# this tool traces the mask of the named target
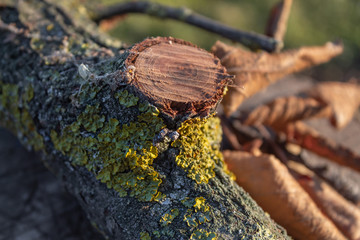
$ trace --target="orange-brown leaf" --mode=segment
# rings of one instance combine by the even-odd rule
[[[298,181],[303,188],[311,197],[324,214],[328,216],[345,236],[352,240],[360,239],[360,212],[359,208],[350,202],[345,199],[331,187],[322,180],[314,175],[315,176],[309,177],[298,177]]]
[[[243,187],[270,216],[287,230],[289,234],[295,238],[311,240],[320,239],[335,240],[346,239],[328,218],[323,215],[309,196],[301,187],[288,171],[286,167],[277,159],[273,156],[269,155],[263,155],[256,157],[246,152],[234,151],[225,151],[224,156],[229,168],[236,176],[236,180],[239,185]]]
[[[331,120],[332,124],[338,128],[342,128],[350,122],[358,108],[360,104],[360,85],[353,83],[329,82],[319,83],[314,89],[312,89],[309,93],[311,96],[329,104],[333,110],[333,116]]]
[[[329,42],[322,46],[310,47],[303,47],[298,49],[285,51],[281,53],[251,52],[238,48],[227,45],[219,41],[211,48],[215,55],[221,59],[221,63],[226,67],[229,73],[235,75],[234,84],[240,87],[229,87],[229,91],[225,96],[223,102],[225,115],[231,115],[245,99],[278,80],[286,75],[303,70],[303,69],[329,61],[332,58],[343,52],[343,45]]]
[[[292,97],[288,97],[278,98],[267,104],[259,106],[245,116],[241,117],[243,124],[247,125],[262,124],[270,126],[276,129],[282,128],[290,122],[294,122],[300,120],[319,117],[329,117],[332,113],[331,109],[328,105],[318,101],[312,98],[303,98],[290,96]]]

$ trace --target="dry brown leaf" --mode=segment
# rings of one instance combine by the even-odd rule
[[[239,87],[229,87],[229,91],[224,97],[223,101],[224,111],[227,116],[231,115],[245,99],[290,73],[297,72],[309,67],[323,63],[340,54],[343,50],[342,44],[329,42],[322,46],[310,47],[303,47],[298,49],[285,51],[281,53],[275,53],[271,54],[264,52],[252,52],[244,50],[240,48],[233,47],[219,41],[218,40],[212,48],[212,52],[221,59],[221,63],[227,68],[228,73],[235,75],[234,84]]]
[[[319,84],[313,89],[309,92],[309,95],[324,102],[325,102],[331,106],[334,112],[332,117],[331,122],[334,126],[338,128],[342,128],[350,122],[360,105],[360,85],[353,83],[331,82],[325,82]]]
[[[344,198],[328,185],[326,183],[315,177],[314,179],[302,178],[298,181],[315,202],[320,209],[332,220],[342,233],[350,239],[355,240],[360,238],[360,210],[353,204],[344,199]]]
[[[297,239],[302,239],[311,240],[320,239],[335,240],[346,239],[330,220],[323,215],[308,195],[291,175],[282,163],[272,155],[263,155],[256,157],[246,152],[234,151],[224,151],[224,157],[229,168],[236,176],[236,180],[256,201],[264,210],[268,212],[273,219],[285,228],[290,235]]]
[[[347,237],[352,240],[356,240],[360,239],[360,209],[355,205],[345,199],[330,186],[322,180],[312,173],[308,174],[299,174],[295,174],[297,180],[303,188],[311,197],[316,204],[329,219],[333,221],[338,228]],[[298,171],[292,168],[292,170]]]
[[[267,35],[281,42],[283,41],[287,26],[288,19],[289,17],[292,4],[292,0],[282,0],[272,8],[266,28],[265,33]]]
[[[331,116],[332,112],[331,108],[327,105],[312,98],[303,98],[291,96],[289,97],[278,98],[267,104],[259,106],[249,113],[241,117],[241,122],[246,125],[263,124],[272,127],[276,129],[282,128],[289,123],[294,122],[300,120],[312,118],[327,117]]]
[[[356,154],[351,150],[336,143],[330,139],[323,137],[315,130],[301,122],[295,122],[297,123],[287,125],[286,130],[287,140],[313,152],[317,154],[335,162],[341,165],[349,167],[355,170],[360,171],[360,156]]]

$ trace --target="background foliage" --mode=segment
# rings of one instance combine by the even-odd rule
[[[360,9],[360,0],[338,0],[316,1],[306,1],[294,0],[292,11],[289,21],[288,27],[288,31],[285,38],[285,49],[299,47],[305,45],[321,45],[327,41],[341,39],[345,46],[345,50],[344,54],[325,66],[321,66],[311,71],[317,78],[325,80],[336,80],[338,81],[347,80],[352,76],[360,76],[360,71],[356,68],[360,61]],[[184,6],[196,12],[236,28],[256,32],[263,33],[270,9],[279,0],[245,0],[241,1],[235,0],[224,0],[220,1],[212,0],[175,0],[171,1],[161,0],[156,0],[156,2],[176,7],[180,7]],[[130,14],[119,23],[110,33],[115,36],[128,43],[138,42],[148,36],[171,36],[187,40],[209,50],[216,40],[228,41],[216,35],[192,26],[172,20],[164,20],[140,14]],[[101,0],[106,5],[126,1],[116,0]]]

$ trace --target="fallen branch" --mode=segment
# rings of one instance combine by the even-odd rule
[[[139,13],[146,14],[164,19],[167,18],[187,23],[217,34],[229,39],[240,43],[252,49],[262,49],[271,52],[278,48],[279,42],[267,36],[255,33],[242,31],[225,25],[208,18],[192,12],[192,11],[186,8],[175,8],[166,6],[153,2],[144,2],[138,1],[134,2],[118,3],[96,11],[93,20],[98,23],[103,20],[130,13]]]
[[[39,0],[35,1],[18,1],[11,7],[0,7],[0,16],[4,24],[14,26],[23,34],[16,34],[9,28],[0,28],[1,79],[0,84],[0,124],[12,131],[27,148],[36,150],[43,158],[45,164],[77,199],[92,223],[105,237],[112,239],[150,239],[233,238],[235,233],[265,239],[288,239],[284,230],[271,220],[242,189],[233,182],[225,171],[220,148],[221,134],[220,121],[212,115],[222,96],[229,78],[219,60],[211,54],[185,41],[172,38],[149,38],[128,49],[119,49],[113,45],[114,41],[96,28],[91,31],[85,30],[95,26],[90,20],[76,12],[78,1]],[[55,36],[63,41],[44,41],[46,36]],[[34,38],[36,32],[41,38]]]

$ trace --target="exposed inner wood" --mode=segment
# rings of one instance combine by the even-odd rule
[[[159,38],[148,39],[134,46],[130,51],[130,55],[127,61],[128,76],[131,76],[131,84],[134,86],[152,102],[164,112],[172,117],[188,115],[196,115],[205,116],[215,109],[217,103],[221,100],[224,88],[230,78],[226,73],[225,68],[221,65],[219,60],[210,53],[184,41],[172,38]]]

